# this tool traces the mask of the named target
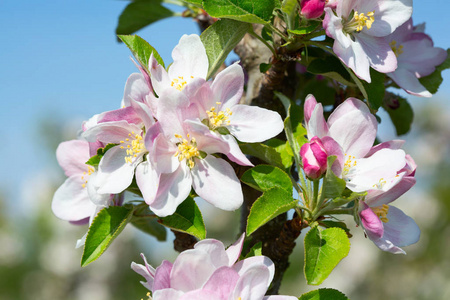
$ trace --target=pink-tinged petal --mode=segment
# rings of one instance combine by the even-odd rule
[[[348,47],[343,47],[341,43],[335,41],[333,45],[333,50],[335,54],[339,57],[344,64],[353,70],[358,77],[370,83],[371,82],[370,73],[370,66],[369,59],[366,54],[360,43],[347,39],[349,40],[344,40],[350,44]]]
[[[309,122],[306,118],[306,127],[307,131],[308,139],[312,139],[315,136],[321,138],[327,135],[329,130],[328,126],[325,120],[323,113],[323,107],[321,103],[317,103],[313,95],[308,95],[305,101],[305,110],[308,110]],[[316,105],[313,106],[314,102]],[[311,110],[312,107],[312,112]]]
[[[52,211],[58,218],[69,221],[78,221],[91,216],[96,207],[97,206],[90,201],[86,188],[83,188],[84,180],[81,179],[81,175],[74,175],[66,179],[66,180],[57,190],[54,195],[52,203]]]
[[[377,122],[375,117],[370,112],[367,106],[360,100],[353,98],[349,98],[336,108],[336,109],[330,116],[328,120],[329,128],[329,134],[342,148],[345,153],[358,157],[364,157],[371,148],[376,137],[377,127]]]
[[[415,173],[417,166],[415,162],[412,157],[408,154],[407,153],[406,158],[407,163],[406,166],[400,171],[402,171],[406,172],[406,176],[415,176]]]
[[[142,103],[146,102],[147,95],[149,95],[153,93],[145,77],[140,73],[133,73],[128,78],[125,86],[124,93],[123,101],[125,106],[131,106],[131,99]]]
[[[156,269],[155,273],[153,286],[152,291],[154,292],[158,290],[170,288],[170,277],[171,271],[173,266],[172,263],[166,260],[163,260],[162,264],[158,267]]]
[[[190,136],[196,140],[197,146],[198,149],[205,152],[209,154],[217,153],[221,153],[226,154],[230,152],[230,148],[229,143],[215,133],[210,131],[208,127],[202,123],[201,123],[199,119],[193,120],[186,120],[184,123],[186,132],[190,133]]]
[[[152,149],[156,138],[161,134],[162,134],[162,130],[160,124],[160,122],[156,122],[155,124],[148,128],[146,128],[147,130],[144,138],[144,142],[146,149]]]
[[[167,137],[174,138],[174,134],[184,135],[185,131],[184,132],[183,122],[185,118],[184,115],[184,111],[189,105],[189,99],[182,93],[174,89],[169,89],[160,95],[157,114],[157,118],[160,124],[162,130]]]
[[[123,120],[131,124],[141,125],[142,121],[141,117],[137,114],[133,107],[129,106],[123,108],[111,111],[106,112],[101,114],[99,117],[98,123],[115,122]]]
[[[161,135],[157,136],[153,143],[151,154],[148,158],[152,160],[153,165],[158,173],[172,173],[179,167],[180,163],[178,159],[175,155],[178,149],[176,145],[168,140],[164,135],[160,134]]]
[[[399,68],[395,72],[387,74],[390,78],[394,80],[398,85],[408,93],[416,96],[423,97],[432,97],[432,95],[419,81],[415,74],[407,69]]]
[[[364,3],[374,6],[376,5],[376,8],[374,16],[375,20],[373,23],[371,28],[362,31],[371,35],[380,37],[385,36],[392,33],[395,29],[410,19],[412,14],[412,0],[394,0],[392,1],[365,1]],[[363,8],[366,12],[374,10],[370,7]]]
[[[154,57],[153,53],[152,53],[149,60],[149,68],[151,80],[155,93],[159,96],[166,90],[171,88],[170,83],[171,85],[171,80],[166,70],[160,65],[159,65]]]
[[[126,120],[121,120],[121,121],[101,123],[90,128],[83,133],[81,136],[90,142],[95,142],[98,140],[105,143],[112,143],[119,144],[123,140],[129,137],[129,134],[133,132],[138,133],[142,131],[140,127],[133,124],[129,124]]]
[[[141,252],[141,257],[142,257],[144,261],[144,265],[138,264],[134,262],[131,263],[131,268],[137,273],[142,276],[146,279],[146,282],[142,281],[141,280],[141,284],[149,290],[151,291],[153,288],[153,284],[156,270],[150,265],[148,263],[145,256]]]
[[[369,60],[370,66],[377,71],[382,73],[386,73],[393,72],[397,67],[397,59],[395,54],[389,45],[384,38],[373,37],[368,35],[361,34],[357,35],[356,39],[360,46]]]
[[[139,164],[136,169],[135,174],[136,178],[136,182],[142,194],[143,198],[147,204],[151,204],[155,199],[157,194],[160,177],[160,174],[157,173],[155,169],[148,160]]]
[[[231,245],[227,248],[226,253],[228,257],[228,266],[232,266],[238,259],[242,251],[243,245],[245,238],[245,233],[243,233],[236,242]]]
[[[404,140],[392,140],[390,141],[384,142],[377,145],[373,146],[370,150],[366,155],[366,157],[368,157],[372,155],[378,151],[385,148],[390,149],[396,150],[397,149],[401,149],[405,142]]]
[[[273,279],[275,272],[275,267],[272,261],[268,257],[264,256],[253,256],[237,262],[237,263],[232,266],[233,269],[237,271],[240,276],[242,276],[251,268],[255,266],[263,266],[269,270],[269,281],[270,283]]]
[[[318,104],[315,98],[312,94],[310,94],[305,98],[304,107],[304,118],[306,123],[309,123],[310,120],[314,110],[317,104]],[[323,116],[323,113],[322,114]]]
[[[215,97],[212,90],[210,86],[210,82],[206,82],[201,86],[200,86],[190,99],[191,103],[191,106],[197,108],[198,112],[197,112],[199,120],[207,119],[208,117],[206,111],[210,110],[213,107],[217,107],[216,101],[214,101]]]
[[[271,296],[266,296],[262,299],[265,300],[296,300],[299,298],[292,296],[278,295],[275,295]]]
[[[325,15],[323,23],[323,26],[326,31],[326,35],[334,39],[336,44],[337,42],[341,48],[346,49],[351,46],[351,39],[348,34],[343,33],[343,21],[341,17],[335,15],[333,11],[329,8],[325,8]]]
[[[199,290],[192,291],[187,293],[182,296],[179,300],[227,300],[227,298],[222,298],[218,291],[207,290],[203,289],[199,289]]]
[[[64,171],[66,176],[69,177],[73,175],[80,174],[80,175],[88,170],[88,167],[85,163],[90,159],[89,152],[89,145],[87,141],[81,140],[73,140],[60,143],[56,151],[56,157],[59,164]]]
[[[227,157],[232,161],[240,165],[249,166],[253,166],[253,165],[248,159],[242,151],[234,137],[231,135],[220,135],[220,138],[224,140],[228,144],[230,149],[228,153],[226,153]]]
[[[182,93],[188,97],[188,99],[192,99],[193,95],[195,95],[198,89],[205,84],[206,80],[203,78],[201,78],[197,77],[190,80],[187,85],[183,88]],[[179,91],[174,89],[172,90],[175,90],[177,92]]]
[[[204,290],[215,291],[219,298],[214,298],[214,300],[225,299],[223,300],[228,300],[236,285],[240,277],[236,271],[231,268],[227,266],[224,266],[219,268],[214,272],[206,283],[203,287]]]
[[[107,207],[112,197],[111,194],[102,194],[98,193],[98,190],[99,186],[97,182],[97,178],[98,172],[94,172],[86,178],[88,182],[86,184],[86,188],[91,202],[98,206],[105,207]]]
[[[189,168],[185,164],[181,164],[175,172],[167,174],[162,174],[160,177],[160,181],[158,191],[155,200],[150,205],[151,210],[160,217],[164,217],[173,214],[180,203],[182,203],[188,196],[191,190],[192,182],[191,174]]]
[[[170,289],[166,289],[155,291],[156,292],[152,295],[152,299],[155,300],[180,300],[184,293],[175,289],[169,288]]]
[[[211,86],[215,101],[221,102],[223,108],[230,108],[235,105],[239,104],[243,91],[244,83],[244,74],[242,68],[238,63],[234,63],[219,73],[218,73],[213,82]],[[212,104],[215,106],[215,103]]]
[[[406,165],[405,152],[401,150],[382,149],[374,154],[370,157],[356,160],[356,164],[350,168],[349,174],[343,176],[347,183],[347,187],[354,192],[361,192],[376,188],[386,191],[389,186],[386,182],[396,177],[397,173]]]
[[[182,35],[178,44],[172,51],[173,64],[169,67],[169,77],[172,78],[182,76],[186,79],[190,78],[190,76],[206,79],[207,72],[209,66],[205,48],[198,35],[193,34],[191,35]]]
[[[229,130],[231,134],[235,136],[239,140],[245,142],[262,142],[275,136],[283,130],[283,122],[280,115],[276,112],[255,106],[241,105],[236,105],[231,108],[232,114],[229,118],[230,124],[226,126]]]
[[[367,235],[372,241],[378,239],[382,237],[384,233],[383,223],[380,219],[373,211],[365,202],[361,202],[362,209],[359,213],[360,218],[362,225],[364,228]]]
[[[303,169],[307,177],[311,179],[315,180],[321,177],[325,173],[327,166],[327,154],[324,148],[313,142],[312,142],[310,143],[306,143],[301,147],[300,152],[300,156],[302,161]],[[320,140],[316,137],[320,143],[321,144]]]
[[[397,199],[409,190],[415,185],[416,181],[414,177],[409,176],[405,176],[386,192],[378,190],[369,190],[365,201],[371,206],[380,206],[384,204],[387,204]]]
[[[101,160],[99,164],[97,179],[96,180],[99,187],[98,192],[102,194],[106,193],[113,194],[117,194],[125,190],[131,183],[133,179],[136,166],[142,161],[143,158],[141,154],[130,163],[125,161],[125,157],[129,155],[126,152],[127,149],[122,149],[118,146],[115,146],[107,151]]]
[[[243,274],[242,274],[237,283],[231,299],[252,300],[261,300],[264,296],[270,283],[270,272],[266,266],[260,265],[255,265],[250,268]]]
[[[206,201],[218,208],[229,211],[233,211],[239,208],[243,202],[243,196],[240,182],[233,169],[225,160],[209,155],[204,159],[197,160],[193,169],[192,168],[193,187],[197,194]]]
[[[343,151],[341,147],[333,138],[326,136],[321,139],[324,148],[328,156],[336,156],[336,159],[331,168],[331,169],[335,174],[336,176],[340,176],[342,172],[344,163],[344,155]]]
[[[389,222],[385,223],[385,234],[383,238],[390,241],[395,245],[399,247],[407,246],[418,242],[420,238],[420,229],[413,219],[405,214],[404,212],[397,208],[389,205],[389,211],[387,215]]]
[[[302,0],[300,6],[301,4],[301,13],[305,18],[310,19],[318,18],[323,14],[326,1],[324,0]]]
[[[205,252],[205,253],[209,254],[214,265],[217,268],[224,266],[228,266],[229,264],[227,253],[226,254],[225,248],[222,242],[217,240],[211,239],[206,239],[198,242],[194,245],[194,249]]]
[[[355,9],[360,2],[359,0],[348,0],[346,1],[337,1],[337,3],[336,12],[338,16],[348,17],[350,15],[351,11]]]
[[[150,128],[155,122],[151,108],[145,103],[140,102],[133,100],[131,100],[131,106],[132,108],[136,113],[144,124],[145,128]]]
[[[178,256],[173,265],[170,278],[170,286],[175,289],[185,292],[187,292],[202,288],[207,281],[216,269],[209,254],[203,251],[192,249],[183,252]]]

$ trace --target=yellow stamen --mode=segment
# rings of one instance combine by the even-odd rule
[[[210,110],[206,111],[207,114],[209,119],[210,128],[213,130],[224,125],[229,125],[230,123],[229,117],[232,115],[232,111],[228,108],[224,111],[222,111],[216,112],[217,107],[211,107]],[[221,105],[221,102],[216,102],[216,105]]]
[[[178,144],[178,149],[174,155],[176,157],[177,157],[180,162],[184,159],[186,159],[186,163],[191,169],[194,167],[195,163],[194,158],[196,157],[200,157],[200,153],[197,147],[197,144],[195,138],[191,138],[190,141],[183,139],[181,135],[177,134],[175,134],[176,139],[177,138],[181,140]],[[189,139],[189,134],[187,136]]]
[[[375,20],[374,15],[375,11],[367,12],[366,14],[362,13],[358,13],[358,11],[354,11],[353,17],[350,21],[345,24],[344,29],[345,31],[350,33],[354,31],[358,32],[362,31],[366,26],[368,30],[369,29],[370,29]]]
[[[183,79],[185,78],[182,76],[178,76],[178,77],[173,79],[171,83],[171,86],[175,88],[180,91],[182,91],[187,84],[187,81]],[[190,75],[191,79],[195,77],[191,76]]]
[[[92,166],[88,166],[88,168],[87,172],[83,172],[83,176],[82,174],[81,178],[82,182],[83,180],[82,187],[85,188],[88,181],[89,180],[85,179],[85,176],[89,176],[95,172],[95,170]]]
[[[124,146],[120,146],[121,149],[126,149],[126,154],[127,156],[124,157],[126,163],[132,163],[132,159],[136,157],[140,153],[146,151],[145,145],[142,136],[138,134],[135,134],[134,131],[130,134],[129,133],[130,139],[127,138],[124,143],[127,143],[126,148]]]
[[[389,220],[387,217],[388,212],[389,210],[389,206],[386,204],[381,205],[383,206],[373,207],[371,208],[374,213],[379,217],[381,221],[385,223],[389,222]]]
[[[385,178],[380,178],[378,183],[377,183],[372,186],[375,188],[381,189],[386,183],[387,182],[383,179]]]
[[[401,45],[397,46],[397,42],[394,40],[390,42],[390,44],[391,48],[396,56],[397,57],[401,54],[403,53],[403,45]]]

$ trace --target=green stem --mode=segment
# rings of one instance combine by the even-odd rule
[[[354,211],[354,207],[348,208],[342,208],[330,209],[325,207],[324,209],[320,210],[317,214],[318,216],[325,215],[340,214],[344,214],[353,215]]]
[[[325,30],[321,30],[313,32],[312,32],[304,36],[303,38],[307,40],[310,40],[317,37],[322,36],[325,34]]]
[[[286,42],[290,40],[288,36],[282,32],[277,28],[271,24],[269,22],[268,26],[276,33],[286,41]]]
[[[256,38],[263,43],[266,47],[270,49],[276,59],[278,56],[274,48],[265,40],[257,34],[252,30],[248,32],[250,33],[249,34]]]

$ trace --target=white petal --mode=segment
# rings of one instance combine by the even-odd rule
[[[235,105],[239,103],[243,92],[244,82],[244,74],[242,68],[238,63],[234,63],[228,67],[224,70],[217,74],[211,86],[214,98],[217,102],[221,102],[224,108],[230,108]]]
[[[229,265],[228,255],[222,242],[217,240],[211,239],[205,239],[198,242],[194,245],[194,249],[196,249],[202,251],[206,253],[210,256],[211,260],[216,268]]]
[[[156,171],[149,161],[146,161],[139,164],[136,169],[136,182],[141,192],[144,199],[147,204],[151,204],[155,199],[158,189],[159,182],[160,176]]]
[[[207,72],[209,66],[205,48],[198,35],[194,34],[190,35],[183,35],[178,44],[173,50],[172,57],[174,61],[169,70],[169,77],[173,79],[174,77],[182,76],[187,79],[191,76],[206,79]]]

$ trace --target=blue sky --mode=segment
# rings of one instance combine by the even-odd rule
[[[18,190],[26,180],[30,180],[50,163],[52,158],[43,155],[44,148],[36,134],[36,123],[45,116],[65,120],[82,120],[100,112],[117,108],[122,97],[124,85],[128,76],[137,70],[129,58],[130,54],[127,48],[122,44],[117,43],[114,33],[118,17],[128,2],[108,0],[48,0],[42,1],[20,0],[1,0],[0,5],[0,27],[2,31],[0,45],[0,94],[2,104],[0,137],[3,142],[0,152],[2,173],[0,171],[0,189],[6,190],[8,198],[18,195]],[[172,18],[157,23],[143,30],[138,33],[159,51],[165,61],[171,62],[170,53],[182,34],[199,33],[196,24],[189,19]],[[426,22],[426,32],[432,36],[436,45],[447,49],[450,45],[450,35],[441,29],[450,27],[450,18],[446,18],[444,12],[450,11],[450,2],[442,0],[414,1],[414,23]],[[450,94],[449,74],[444,72],[444,79],[448,82],[442,86],[436,98]],[[432,101],[414,97],[411,102]]]

